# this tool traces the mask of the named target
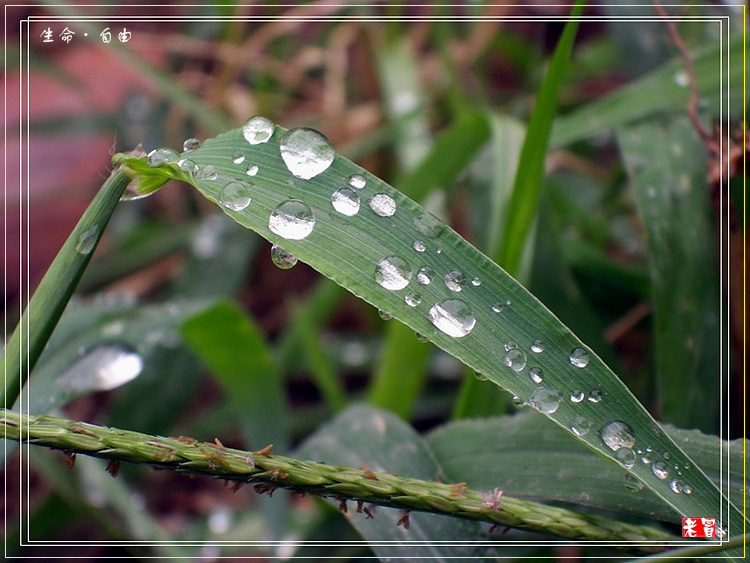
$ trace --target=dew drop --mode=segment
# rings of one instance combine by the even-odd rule
[[[200,147],[200,141],[195,138],[187,138],[183,143],[183,152],[189,152],[195,150]]]
[[[414,224],[418,231],[425,236],[433,239],[438,237],[443,232],[445,225],[438,219],[432,215],[426,213],[414,219]]]
[[[242,164],[245,160],[245,156],[242,152],[238,151],[235,151],[232,156],[232,162],[235,164]]]
[[[662,455],[663,459],[667,461],[669,461],[671,458],[671,454],[668,452],[664,452]]]
[[[82,358],[78,360],[56,380],[57,384],[65,388],[75,391],[105,391],[113,389],[130,381],[141,373],[143,366],[143,360],[141,356],[130,349],[117,344],[106,344],[97,347],[86,353]]]
[[[251,201],[251,187],[247,184],[239,182],[230,182],[219,192],[219,203],[223,206],[234,211],[240,211],[248,207]]]
[[[418,341],[424,343],[429,342],[429,340],[426,336],[422,334],[417,332],[416,334],[415,332],[415,336],[417,340]]]
[[[488,377],[480,372],[476,371],[473,371],[473,373],[477,380],[482,381],[487,381],[489,380]]]
[[[601,402],[602,398],[602,393],[600,389],[596,388],[596,389],[591,390],[588,396],[588,401],[592,402],[593,403],[597,403]]]
[[[421,253],[426,251],[426,245],[424,241],[420,240],[416,240],[413,244],[412,247],[413,245],[414,250]]]
[[[249,165],[247,168],[246,172],[245,172],[247,176],[254,176],[258,174],[259,168],[257,165]]]
[[[246,139],[249,144],[254,145],[265,143],[269,140],[275,131],[275,127],[272,121],[262,116],[254,116],[245,121],[242,128],[244,138]]]
[[[689,495],[693,493],[692,488],[689,484],[683,483],[682,490],[683,493],[687,495]]]
[[[584,392],[578,389],[574,389],[576,390],[571,391],[570,397],[570,401],[574,403],[580,403],[585,397],[585,396]]]
[[[471,284],[475,287],[479,287],[481,285],[481,281],[479,277],[475,277],[471,280]]]
[[[212,181],[217,179],[218,175],[217,171],[213,165],[207,165],[199,169],[195,175],[198,179],[208,181]]]
[[[644,488],[644,484],[635,477],[629,473],[625,475],[624,485],[627,490],[631,492],[641,492]]]
[[[275,266],[281,269],[286,270],[295,266],[298,261],[296,257],[278,245],[273,244],[271,248],[271,259]]]
[[[414,292],[410,292],[405,295],[404,299],[406,304],[411,307],[415,307],[419,305],[422,301],[421,297],[418,293]]]
[[[517,343],[512,341],[509,341],[504,344],[504,349],[507,351],[513,350],[518,348],[518,344]]]
[[[591,425],[590,421],[584,417],[580,416],[576,416],[573,420],[570,427],[571,431],[578,436],[582,436],[586,435],[590,431]]]
[[[687,72],[683,70],[679,70],[674,74],[673,79],[676,84],[681,87],[687,87],[689,84],[689,76]]]
[[[635,463],[636,455],[631,448],[623,447],[616,451],[615,456],[616,460],[622,465],[627,468],[632,467]]]
[[[599,433],[602,440],[608,447],[614,451],[624,448],[632,448],[635,443],[635,439],[630,428],[625,422],[615,420],[608,423],[603,426]]]
[[[386,289],[391,290],[399,290],[405,288],[408,284],[412,276],[412,270],[408,263],[403,259],[397,256],[390,256],[381,260],[376,267],[375,275],[375,279],[377,283]]]
[[[532,407],[541,412],[549,414],[556,412],[560,404],[562,398],[560,390],[554,389],[549,389],[542,387],[538,387],[531,396],[529,402]]]
[[[353,174],[348,179],[348,183],[352,188],[359,189],[363,189],[366,185],[366,181],[364,177],[358,174]]]
[[[465,280],[464,274],[459,270],[454,270],[447,273],[444,277],[444,281],[447,288],[452,291],[457,292],[462,291]]]
[[[165,164],[176,163],[180,158],[177,152],[170,148],[159,148],[151,151],[148,155],[147,163],[149,167],[157,167]]]
[[[495,313],[501,313],[503,309],[503,305],[499,302],[492,305],[491,310]]]
[[[309,206],[302,201],[294,199],[289,199],[276,207],[269,217],[269,221],[268,228],[274,233],[286,239],[293,240],[300,240],[305,238],[313,231],[315,224],[315,218]]]
[[[514,395],[512,399],[512,402],[515,408],[522,408],[526,407],[528,403],[519,397]]]
[[[428,317],[434,326],[447,335],[458,338],[468,335],[473,329],[476,323],[476,319],[470,308],[464,301],[457,299],[449,299],[436,304],[429,310]]]
[[[392,320],[393,316],[391,313],[383,309],[378,309],[378,314],[382,320],[387,321]]]
[[[308,180],[320,174],[329,168],[335,158],[335,152],[329,140],[319,132],[308,128],[295,128],[286,132],[280,139],[280,149],[281,155],[289,171],[297,178]]]
[[[671,479],[669,482],[670,489],[675,493],[679,494],[684,492],[684,486],[685,486],[683,482],[677,479]]]
[[[662,462],[656,462],[651,465],[651,469],[654,475],[660,479],[666,479],[669,475],[669,471],[666,465]]]
[[[532,352],[536,353],[540,353],[544,351],[544,347],[543,342],[539,339],[535,339],[531,344],[530,348]]]
[[[394,215],[396,211],[396,204],[393,198],[389,194],[380,193],[382,194],[377,194],[371,197],[368,202],[369,207],[378,215],[382,217],[390,217]]]
[[[576,367],[583,368],[587,366],[589,361],[589,355],[587,351],[583,348],[577,347],[570,353],[569,358],[570,363]]]
[[[429,285],[434,277],[433,269],[428,266],[424,266],[419,269],[417,276],[417,282],[422,285]]]
[[[182,170],[192,175],[196,174],[198,171],[198,165],[193,161],[189,159],[182,159],[177,162],[178,167]]]
[[[513,371],[518,372],[522,371],[526,365],[526,355],[521,350],[515,349],[510,349],[505,355],[503,359],[504,366],[510,367]]]
[[[532,382],[536,384],[542,383],[543,379],[543,370],[538,367],[534,367],[529,370],[529,376]]]
[[[76,252],[84,256],[85,256],[91,253],[96,245],[98,236],[100,231],[99,227],[95,225],[85,231],[78,236],[75,247]]]
[[[346,216],[353,216],[358,213],[360,206],[360,201],[358,195],[352,190],[348,188],[342,188],[333,193],[331,200],[332,205],[336,211]]]

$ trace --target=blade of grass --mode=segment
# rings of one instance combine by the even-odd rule
[[[605,363],[521,285],[479,251],[414,202],[352,162],[332,153],[329,166],[306,181],[292,175],[283,158],[280,140],[288,141],[283,128],[277,126],[265,142],[249,145],[240,128],[208,140],[188,155],[197,167],[191,184],[232,218],[283,248],[375,307],[391,312],[393,316],[489,379],[529,402],[589,447],[616,463],[628,464],[629,455],[648,449],[669,454],[670,464],[665,473],[643,463],[635,463],[626,469],[682,514],[719,514],[724,506],[731,517],[727,521],[732,534],[740,533],[744,519],[675,443],[660,430],[650,415]],[[361,204],[355,214],[339,213],[332,204],[333,193],[348,187],[351,175],[361,175],[365,185],[353,193]],[[685,468],[682,479],[690,482],[692,494],[676,494],[669,485],[676,467]],[[458,293],[442,281],[447,274],[457,270],[476,283],[465,283]],[[228,195],[234,189],[248,190],[252,200],[237,207]],[[573,431],[580,416],[589,422],[591,431],[581,436]],[[544,374],[541,386],[527,374],[532,367],[539,367]],[[430,284],[416,273],[423,265],[432,268],[433,276]],[[413,291],[422,299],[414,308],[407,305],[404,298]],[[570,398],[580,388],[591,400],[579,402]],[[412,244],[419,239],[427,240],[426,252],[417,252]],[[248,181],[247,164],[258,165],[258,172]],[[301,213],[295,222],[286,212],[289,206]],[[176,165],[163,165],[164,175],[175,173]],[[245,158],[240,166],[234,161],[236,151]]]
[[[5,349],[5,386],[2,403],[6,408],[14,404],[60,318],[81,277],[124,190],[131,179],[119,169],[115,169],[102,186],[63,245],[29,302],[19,323],[7,343]]]

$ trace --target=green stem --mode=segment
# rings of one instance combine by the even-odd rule
[[[5,353],[6,381],[2,404],[6,408],[14,404],[62,314],[86,267],[118,202],[131,179],[117,167],[105,182],[75,227],[39,284],[20,321],[7,343]]]
[[[272,454],[269,447],[257,452],[247,452],[223,447],[220,443],[205,443],[186,438],[166,438],[88,424],[50,416],[31,416],[4,409],[1,423],[8,439],[116,461],[150,464],[156,467],[254,485],[258,492],[269,492],[276,488],[284,488],[303,493],[338,499],[343,507],[348,500],[396,508],[407,511],[429,512],[539,532],[577,540],[596,540],[618,542],[670,541],[676,538],[659,530],[504,496],[500,491],[484,494],[468,489],[464,483],[448,484],[407,478],[384,473],[308,461]]]

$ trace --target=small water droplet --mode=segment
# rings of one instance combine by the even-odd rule
[[[192,175],[196,174],[199,169],[197,164],[193,161],[189,159],[182,159],[177,162],[178,167],[182,170]]]
[[[65,388],[75,391],[105,391],[113,389],[130,381],[141,373],[143,366],[143,360],[141,356],[130,349],[117,344],[104,344],[86,352],[82,358],[78,360],[56,380],[57,384]]]
[[[170,148],[160,148],[151,151],[148,155],[147,163],[149,167],[157,167],[165,164],[176,163],[180,158],[178,153],[174,150]]]
[[[454,270],[447,273],[444,277],[444,281],[447,288],[452,291],[457,292],[462,291],[465,280],[464,274],[459,270]]]
[[[358,174],[353,174],[348,179],[348,183],[352,188],[359,189],[363,189],[366,185],[366,181],[364,177]]]
[[[650,465],[653,461],[653,457],[652,450],[649,446],[646,451],[641,457],[641,462],[646,465]]]
[[[277,206],[270,216],[268,227],[274,233],[286,239],[293,240],[300,240],[305,238],[313,231],[315,224],[315,218],[309,206],[302,201],[294,199],[290,199]]]
[[[671,458],[671,454],[668,452],[664,452],[662,455],[663,459],[667,461],[669,461]]]
[[[602,393],[600,389],[596,388],[591,391],[590,392],[588,396],[588,401],[592,402],[593,403],[597,403],[601,402],[602,398]]]
[[[404,299],[406,304],[411,307],[415,307],[422,303],[422,299],[419,293],[414,292],[410,292],[405,295]]]
[[[692,494],[692,488],[689,484],[683,483],[682,489],[682,493],[688,495]]]
[[[217,179],[218,175],[217,171],[213,165],[207,165],[203,167],[200,167],[195,175],[198,179],[206,181],[212,181]]]
[[[200,141],[195,138],[187,138],[183,143],[183,152],[189,152],[195,150],[200,147]]]
[[[504,366],[510,367],[513,371],[518,372],[522,371],[526,365],[526,355],[521,350],[515,349],[510,349],[505,355],[503,359]]]
[[[298,261],[296,257],[278,245],[273,244],[271,248],[271,258],[273,263],[279,268],[285,270],[294,267]]]
[[[541,412],[548,414],[556,412],[562,399],[562,395],[560,391],[556,389],[548,389],[543,387],[539,387],[533,393],[529,401],[532,407]]]
[[[536,384],[543,382],[543,370],[538,367],[534,367],[529,370],[529,376],[532,382]]]
[[[232,162],[235,164],[240,164],[244,162],[245,160],[245,156],[242,152],[238,151],[235,151],[232,156]]]
[[[629,473],[625,475],[624,485],[627,490],[631,492],[641,492],[644,488],[644,484],[635,477]]]
[[[681,87],[687,87],[689,84],[689,76],[687,72],[683,70],[679,70],[674,74],[673,79],[676,84]]]
[[[509,341],[504,344],[504,349],[507,351],[513,350],[518,348],[518,344],[517,343],[512,341]]]
[[[250,165],[247,167],[246,174],[248,176],[254,176],[258,174],[259,168],[257,165]]]
[[[584,392],[578,389],[574,389],[576,390],[571,391],[570,397],[570,401],[574,403],[580,403],[585,397],[585,396]]]
[[[530,348],[532,352],[536,353],[540,353],[544,351],[544,347],[543,342],[539,339],[535,339],[531,344]]]
[[[396,204],[393,198],[387,194],[382,193],[372,196],[368,202],[369,207],[378,215],[382,217],[390,217],[394,215],[396,211]]]
[[[360,201],[358,195],[352,190],[348,188],[342,188],[333,193],[331,200],[332,205],[336,211],[346,216],[353,216],[358,213],[360,206]]]
[[[629,448],[623,447],[616,451],[615,456],[616,460],[622,465],[627,468],[631,467],[635,464],[636,454],[633,450]]]
[[[383,309],[378,309],[378,313],[380,317],[382,320],[387,321],[392,320],[393,316],[391,313]]]
[[[518,396],[513,395],[512,402],[515,408],[523,408],[527,406],[527,402],[522,399]]]
[[[578,436],[582,436],[586,435],[590,431],[591,425],[590,421],[584,417],[580,416],[576,416],[571,424],[570,428],[572,432]]]
[[[434,326],[447,335],[458,338],[468,335],[473,329],[476,323],[476,319],[470,308],[464,301],[457,299],[449,299],[433,305],[427,316]]]
[[[477,371],[473,371],[474,376],[480,381],[488,381],[488,377],[485,375]]]
[[[289,171],[297,178],[308,180],[320,174],[329,168],[335,157],[335,152],[332,145],[328,139],[318,131],[307,128],[295,128],[286,132],[280,140],[280,151],[283,159]]]
[[[376,267],[375,275],[375,279],[377,283],[386,289],[391,290],[399,290],[405,288],[408,284],[412,276],[412,270],[408,263],[403,259],[397,256],[390,256],[381,260]]]
[[[651,469],[654,475],[658,478],[664,480],[669,476],[669,471],[666,465],[662,462],[656,462],[651,465]]]
[[[239,182],[230,182],[219,192],[219,203],[223,206],[234,211],[240,211],[248,207],[251,201],[251,185]]]
[[[635,439],[629,426],[624,422],[615,420],[607,423],[601,429],[599,433],[602,440],[608,447],[614,451],[624,448],[632,448],[635,443]]]
[[[95,225],[85,231],[78,236],[75,248],[76,252],[85,256],[91,253],[96,245],[100,231],[99,227]]]
[[[420,342],[427,343],[425,342],[429,342],[429,340],[427,337],[420,333],[416,332],[415,335],[416,339]]]
[[[481,285],[481,281],[479,277],[475,277],[471,280],[471,284],[475,287],[479,287]]]
[[[420,240],[416,240],[415,242],[414,240],[413,246],[414,250],[418,252],[425,252],[426,250],[426,245],[424,241]]]
[[[503,309],[503,305],[499,302],[492,305],[491,310],[495,313],[501,313]]]
[[[587,366],[589,361],[589,355],[587,351],[582,348],[578,347],[570,352],[569,359],[570,363],[576,367],[583,368]]]
[[[680,494],[683,492],[684,487],[684,483],[681,481],[677,479],[671,479],[669,482],[670,489],[675,493]]]
[[[429,238],[435,239],[443,232],[445,225],[438,219],[432,215],[426,213],[414,219],[414,225],[421,234]]]
[[[422,285],[429,285],[434,277],[433,269],[428,266],[424,266],[419,269],[417,276],[417,282]]]
[[[245,121],[242,128],[244,138],[246,139],[249,144],[254,145],[265,143],[271,138],[275,130],[274,122],[262,116],[254,116]]]

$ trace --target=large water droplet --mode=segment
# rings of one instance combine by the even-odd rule
[[[165,164],[176,163],[180,158],[178,153],[174,150],[170,148],[160,148],[151,151],[148,155],[147,163],[149,167],[157,167]]]
[[[363,189],[366,185],[366,181],[364,177],[358,174],[353,174],[348,179],[348,183],[352,188],[359,189]]]
[[[543,370],[538,367],[534,367],[529,370],[529,376],[532,382],[536,384],[539,384],[543,382]]]
[[[248,207],[251,201],[251,185],[239,182],[230,182],[219,192],[219,203],[226,208],[236,211],[240,211]]]
[[[589,355],[587,351],[582,348],[578,347],[570,352],[569,359],[570,363],[576,367],[583,368],[587,366],[589,361]]]
[[[444,280],[446,287],[452,291],[457,292],[462,291],[465,281],[465,277],[463,273],[459,270],[454,270],[449,272],[444,276]]]
[[[544,346],[543,342],[539,339],[535,339],[531,344],[530,348],[532,352],[536,353],[540,353],[544,351]]]
[[[578,436],[582,436],[586,435],[590,431],[591,425],[590,421],[584,417],[580,416],[576,416],[573,420],[570,426],[571,431]]]
[[[182,159],[177,162],[178,167],[182,170],[186,172],[191,175],[193,175],[197,173],[199,169],[198,165],[193,161],[189,159]]]
[[[434,277],[434,273],[432,268],[428,266],[424,266],[419,269],[417,276],[417,282],[422,285],[429,285]]]
[[[360,206],[360,201],[358,195],[352,190],[348,188],[342,188],[333,193],[331,200],[332,205],[337,212],[347,216],[353,216],[358,213]]]
[[[296,257],[278,245],[272,245],[271,250],[271,258],[273,263],[279,268],[285,270],[294,267],[298,261]]]
[[[611,421],[603,426],[599,433],[602,440],[608,447],[614,451],[624,448],[632,448],[635,443],[635,439],[629,426],[625,423],[621,421]]]
[[[669,476],[669,471],[665,463],[661,462],[656,462],[651,465],[651,469],[654,475],[658,478],[664,480]]]
[[[513,371],[518,372],[522,371],[525,368],[527,359],[525,353],[518,349],[510,349],[505,355],[503,359],[504,366],[510,367]]]
[[[274,233],[286,239],[293,240],[300,240],[305,238],[313,231],[315,224],[315,218],[309,206],[302,201],[294,199],[290,199],[278,205],[269,218],[269,229]]]
[[[247,176],[254,176],[258,174],[259,168],[257,165],[249,165],[247,168],[246,172],[245,172]]]
[[[285,133],[280,140],[280,149],[281,155],[288,169],[295,177],[308,180],[320,174],[329,168],[335,157],[335,152],[329,140],[319,132],[308,128],[294,128]]]
[[[198,169],[195,175],[197,179],[208,181],[212,181],[217,179],[218,175],[217,171],[213,165],[206,165]]]
[[[420,240],[416,240],[413,244],[412,247],[413,245],[414,250],[421,253],[426,251],[426,245],[424,241]]]
[[[580,403],[585,397],[585,395],[583,391],[576,389],[572,391],[571,390],[570,398],[571,402],[576,403]]]
[[[93,250],[97,242],[97,240],[100,230],[96,225],[81,233],[78,237],[75,248],[76,252],[84,256],[90,254]]]
[[[634,451],[629,448],[623,447],[616,451],[615,456],[616,460],[622,465],[627,468],[632,467],[635,463],[636,455]]]
[[[448,299],[433,306],[428,313],[428,317],[434,326],[447,335],[458,338],[468,335],[473,329],[476,323],[476,318],[468,305],[463,301],[459,299]]]
[[[183,152],[189,152],[195,150],[200,147],[200,141],[195,138],[187,138],[183,143]]]
[[[422,299],[418,292],[410,292],[405,295],[404,299],[406,304],[411,307],[415,307],[422,303]]]
[[[396,211],[396,204],[394,200],[390,195],[381,193],[382,194],[377,194],[370,198],[368,202],[369,207],[378,215],[382,217],[390,217],[394,215]]]
[[[130,381],[141,373],[143,366],[143,361],[140,355],[129,349],[117,344],[107,344],[96,347],[77,361],[56,380],[56,383],[62,387],[76,391],[105,391],[113,389]]]
[[[403,259],[397,256],[390,256],[381,260],[376,267],[375,275],[375,279],[377,283],[386,289],[391,290],[399,290],[405,288],[408,284],[412,276],[412,270],[408,263]]]
[[[627,490],[631,492],[641,492],[644,488],[644,484],[635,477],[629,473],[625,475],[624,485]]]
[[[531,396],[529,402],[533,408],[543,413],[550,414],[556,412],[562,399],[562,395],[560,391],[556,389],[549,389],[542,387],[538,387]]]
[[[264,143],[269,140],[275,131],[275,127],[272,121],[262,116],[253,116],[244,123],[242,128],[244,137],[250,145],[255,145]]]
[[[437,218],[430,214],[424,214],[414,220],[414,225],[420,233],[429,238],[436,238],[441,234],[445,227],[445,225]]]

